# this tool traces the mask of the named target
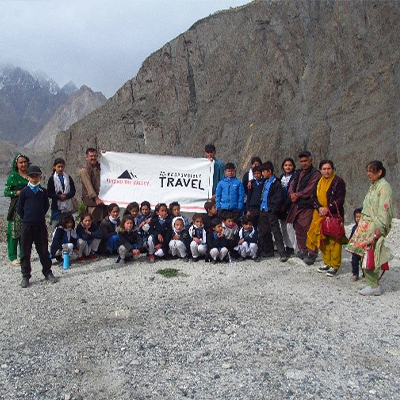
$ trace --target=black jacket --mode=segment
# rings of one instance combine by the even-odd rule
[[[76,229],[76,230],[78,237],[86,241],[90,239],[99,238],[97,239],[102,239],[103,237],[103,232],[99,226],[95,223],[93,222],[88,230],[92,233],[90,235],[86,233],[84,228],[81,223],[79,223]]]
[[[138,242],[137,239],[137,231],[133,230],[128,231],[126,230],[124,231],[119,231],[118,234],[119,240],[119,244],[124,246],[127,250],[129,252],[131,252],[134,247],[135,244],[136,246]]]
[[[47,187],[48,195],[52,200],[51,207],[52,210],[56,210],[58,209],[58,205],[57,203],[60,198],[61,192],[57,193],[56,194],[54,182],[53,175],[51,175],[48,181]],[[74,182],[71,176],[69,175],[68,174],[69,178],[70,190],[66,195],[67,199],[70,199],[75,196],[76,191]]]
[[[247,196],[247,200],[246,204],[247,206],[247,210],[254,209],[258,209],[260,208],[262,192],[263,188],[264,180],[262,179],[258,181],[257,182],[255,179],[251,180],[251,187],[248,191]]]
[[[74,230],[71,230],[71,234],[69,238],[67,232],[62,226],[58,226],[55,230],[54,234],[53,235],[53,240],[51,244],[50,251],[50,253],[53,257],[57,251],[62,249],[62,245],[66,243],[72,243],[74,246],[74,248],[77,248],[77,237],[73,237],[73,234]],[[76,231],[75,230],[75,235],[77,235]]]
[[[102,228],[103,234],[103,239],[107,240],[110,237],[116,234],[117,234],[116,229],[120,224],[120,218],[117,218],[117,223],[116,225],[112,223],[109,219],[109,216],[107,216],[101,221],[100,226],[101,230]]]

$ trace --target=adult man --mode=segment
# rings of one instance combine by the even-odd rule
[[[107,210],[102,200],[98,197],[100,189],[100,165],[98,161],[98,151],[94,148],[88,148],[86,151],[86,165],[78,172],[82,183],[82,198],[83,202],[86,207],[86,211],[91,214],[94,221],[99,223],[107,214]]]
[[[297,254],[299,258],[303,259],[306,263],[310,265],[314,263],[317,255],[318,254],[307,249],[306,244],[307,234],[312,220],[314,208],[311,199],[312,194],[315,190],[321,175],[319,170],[313,167],[311,153],[308,151],[304,151],[299,154],[299,158],[301,166],[301,170],[297,172],[289,188],[288,193],[292,202],[291,208],[287,217],[287,222],[292,223],[296,234],[297,245],[299,250]]]
[[[210,162],[214,162],[214,167],[213,184],[212,191],[213,197],[215,197],[216,189],[217,185],[220,180],[224,179],[225,175],[225,171],[224,164],[223,162],[215,158],[216,150],[214,145],[212,144],[207,144],[205,147],[205,156]]]

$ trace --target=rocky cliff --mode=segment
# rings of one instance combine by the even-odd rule
[[[393,185],[396,208],[400,212],[398,183],[399,175],[400,72],[398,68],[400,59],[400,1],[328,1],[290,0],[282,1],[260,0],[239,8],[217,13],[194,24],[189,30],[168,43],[146,59],[136,77],[129,81],[102,107],[57,137],[54,155],[64,154],[71,172],[83,162],[85,147],[92,146],[118,151],[195,156],[202,156],[204,143],[213,142],[217,148],[217,156],[225,161],[235,161],[240,172],[247,168],[251,155],[260,155],[263,160],[271,159],[278,169],[285,155],[295,158],[300,150],[309,149],[314,155],[315,163],[327,156],[335,161],[338,172],[348,183],[347,211],[361,203],[369,184],[365,172],[365,163],[372,159],[382,159],[388,168],[388,179]]]
[[[58,132],[67,130],[72,124],[78,121],[99,107],[105,104],[107,100],[105,96],[100,92],[94,92],[88,87],[83,85],[80,89],[72,93],[66,103],[59,107],[51,118],[37,136],[28,143],[26,147],[37,151],[50,153],[53,149],[56,136]]]

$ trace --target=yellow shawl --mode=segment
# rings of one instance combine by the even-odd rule
[[[314,210],[313,217],[310,227],[307,234],[307,238],[306,245],[309,249],[314,251],[316,248],[320,248],[321,244],[321,239],[323,239],[323,236],[320,231],[321,223],[324,217],[319,215],[318,210]],[[321,177],[318,183],[317,188],[317,199],[319,203],[323,208],[328,206],[327,192],[329,189],[335,176],[337,176],[333,173],[328,179]]]

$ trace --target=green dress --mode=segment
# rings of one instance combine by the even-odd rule
[[[371,185],[363,203],[363,207],[361,219],[355,232],[349,243],[346,247],[346,250],[364,257],[367,249],[373,240],[375,233],[375,229],[378,228],[382,235],[376,241],[374,251],[375,270],[380,270],[381,265],[387,262],[391,259],[391,255],[388,249],[385,245],[385,237],[389,234],[391,227],[393,215],[392,202],[392,191],[390,185],[384,178],[380,178]]]
[[[16,211],[16,205],[18,198],[17,191],[23,189],[28,184],[28,180],[21,176],[18,172],[16,163],[18,158],[22,156],[28,160],[30,159],[22,154],[17,154],[13,161],[11,174],[8,177],[5,185],[4,194],[5,197],[10,197],[11,199],[9,211],[7,218],[8,221],[7,234],[8,254],[10,261],[14,261],[17,257],[17,249],[20,242],[21,230],[21,220]]]

